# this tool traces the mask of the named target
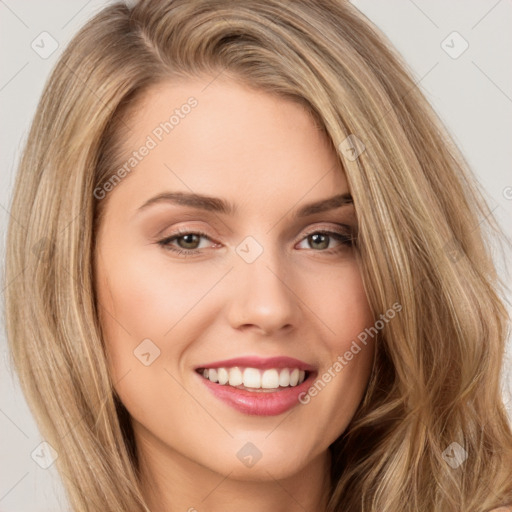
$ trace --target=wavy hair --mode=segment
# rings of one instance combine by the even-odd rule
[[[93,192],[104,186],[119,166],[125,120],[148,88],[160,82],[223,74],[249,86],[305,105],[332,145],[346,173],[358,217],[359,231],[357,246],[366,293],[375,314],[398,301],[404,310],[384,328],[376,344],[374,365],[364,398],[348,427],[332,445],[332,487],[327,512],[433,512],[483,512],[512,503],[512,435],[499,384],[509,323],[500,285],[486,244],[495,224],[469,168],[401,60],[378,30],[346,0],[143,0],[131,6],[118,2],[103,9],[78,32],[61,56],[44,89],[19,166],[12,203],[6,258],[6,289],[6,325],[12,360],[24,393],[43,436],[60,454],[56,463],[73,509],[79,512],[146,512],[130,418],[117,396],[109,373],[94,286],[95,234],[108,198],[100,201]],[[465,449],[467,460],[455,470],[443,459],[443,452],[455,442]],[[354,135],[366,148],[356,159],[346,152],[348,135]]]

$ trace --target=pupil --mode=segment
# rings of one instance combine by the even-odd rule
[[[329,244],[328,241],[328,236],[324,234],[318,233],[316,234],[310,235],[310,241],[311,241],[313,245],[318,243],[322,247],[316,247],[322,249],[323,249],[327,248]]]
[[[194,234],[188,234],[183,236],[179,238],[185,243],[179,245],[185,245],[184,249],[185,248],[189,249],[191,248],[195,248],[197,247],[189,247],[189,243],[193,246],[198,243],[198,236]]]

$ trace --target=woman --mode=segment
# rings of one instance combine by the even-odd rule
[[[512,435],[500,394],[499,379],[508,324],[492,262],[485,248],[483,227],[492,219],[462,159],[399,60],[373,28],[348,2],[275,1],[143,1],[131,8],[119,3],[106,8],[83,28],[63,54],[43,94],[18,173],[8,240],[7,278],[21,275],[18,286],[7,289],[7,326],[14,365],[43,434],[58,454],[57,464],[75,511],[263,510],[484,512],[512,506]]]

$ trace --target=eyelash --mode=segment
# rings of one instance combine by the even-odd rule
[[[177,232],[157,242],[161,247],[178,255],[183,257],[199,255],[202,249],[178,249],[170,245],[170,243],[186,235],[196,235],[211,240],[209,236],[205,233],[200,231],[196,231],[178,230]],[[337,253],[344,248],[353,246],[354,238],[351,234],[345,234],[340,232],[317,229],[305,234],[301,241],[314,234],[322,234],[337,239],[342,245],[330,249],[314,251],[329,254]]]

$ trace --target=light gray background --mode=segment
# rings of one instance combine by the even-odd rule
[[[452,133],[487,193],[488,201],[509,237],[512,238],[511,216],[512,212],[512,74],[511,70],[512,36],[512,2],[505,0],[434,0],[353,0],[354,4],[381,29],[404,56],[420,86]],[[33,0],[0,0],[0,35],[2,48],[0,74],[0,106],[2,115],[0,185],[0,254],[4,263],[5,232],[9,218],[10,197],[20,150],[27,136],[29,125],[45,81],[66,44],[84,22],[108,3],[104,0],[48,0],[44,2]],[[45,471],[32,460],[31,453],[43,441],[8,365],[5,333],[1,327],[0,336],[0,512],[51,511],[68,510],[59,478],[53,466]],[[57,50],[45,60],[31,48],[32,42],[40,40],[45,30],[59,43]],[[504,388],[504,397],[511,415],[512,374],[509,342]],[[505,273],[505,263],[511,264],[510,250],[499,262],[500,273],[510,282]],[[455,30],[470,46],[457,58],[452,58],[465,44],[457,35],[448,37]],[[0,301],[5,287],[17,284],[1,282]],[[48,38],[44,48],[50,48]]]

